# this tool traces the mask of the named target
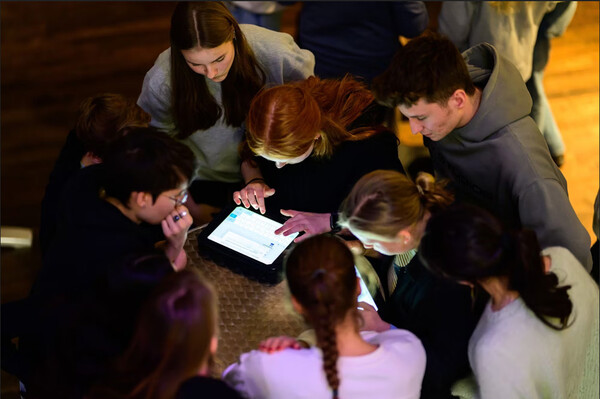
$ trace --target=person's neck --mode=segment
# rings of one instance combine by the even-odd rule
[[[337,325],[335,329],[337,346],[338,350],[340,356],[362,356],[371,353],[377,349],[377,345],[370,344],[365,341],[357,330],[353,312],[349,312],[343,322]]]
[[[483,287],[485,291],[489,293],[492,301],[491,307],[493,311],[499,311],[519,297],[519,293],[516,291],[508,289],[508,279],[505,277],[490,277],[486,279],[478,282]]]
[[[466,125],[473,119],[477,112],[479,108],[481,100],[482,94],[482,90],[476,87],[474,95],[468,97],[467,103],[464,111],[463,116],[457,127],[458,128],[464,127]]]
[[[116,198],[106,196],[104,200],[116,207],[123,215],[132,221],[137,224],[139,224],[142,222],[137,216],[134,210],[125,206],[123,203]]]

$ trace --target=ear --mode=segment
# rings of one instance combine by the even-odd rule
[[[323,134],[320,130],[315,136],[314,140],[318,140],[322,138],[322,134]]]
[[[399,240],[405,244],[406,244],[411,240],[412,236],[411,232],[407,229],[406,228],[399,231],[396,236]]]
[[[448,105],[451,106],[456,109],[460,109],[464,108],[467,103],[468,97],[467,93],[462,89],[457,89],[451,96],[449,100],[448,101]]]
[[[144,192],[137,192],[135,191],[131,193],[130,200],[130,204],[132,204],[140,208],[144,208],[147,206],[151,206],[152,204],[152,197],[150,193]]]
[[[304,315],[304,309],[302,305],[296,300],[294,296],[291,296],[291,302],[293,307],[295,311],[301,315]]]

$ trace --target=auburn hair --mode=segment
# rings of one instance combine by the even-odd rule
[[[347,75],[341,79],[322,79],[312,76],[304,80],[285,84],[261,90],[251,102],[247,120],[246,145],[255,155],[267,155],[283,159],[295,158],[307,152],[314,142],[313,156],[329,157],[337,145],[348,140],[361,140],[373,134],[375,129],[361,127],[347,131],[349,127],[375,99],[364,84]],[[248,154],[243,149],[242,154]]]

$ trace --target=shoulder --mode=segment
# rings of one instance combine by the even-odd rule
[[[191,399],[201,397],[216,397],[226,399],[241,399],[241,395],[224,382],[222,380],[205,377],[198,376],[191,378],[182,383],[177,393],[176,399]]]
[[[148,88],[154,91],[162,91],[166,89],[170,89],[170,57],[171,49],[169,48],[160,53],[151,69],[147,72],[143,82],[144,88]]]
[[[264,68],[267,75],[267,83],[281,84],[288,81],[304,79],[314,74],[314,69],[315,61],[314,56],[310,51],[299,48],[292,36],[286,33],[274,31],[253,25],[241,24],[240,27],[250,47],[254,53],[259,64]]]
[[[422,344],[419,338],[410,331],[402,329],[394,329],[378,333],[371,331],[362,332],[361,335],[368,343],[379,345],[386,351],[391,352],[401,353],[405,355],[410,355],[416,358],[425,357],[425,352]]]
[[[295,44],[294,40],[291,35],[283,32],[278,32],[255,25],[249,24],[240,24],[240,28],[249,44],[253,49],[257,48],[261,50],[266,49],[273,45],[278,46],[284,46],[292,44]]]

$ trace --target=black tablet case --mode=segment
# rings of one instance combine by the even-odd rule
[[[267,265],[213,241],[207,238],[225,219],[238,205],[233,203],[224,207],[198,235],[197,239],[200,256],[213,261],[218,264],[246,277],[267,284],[277,284],[283,280],[283,260],[288,251],[293,247],[293,242],[271,265]],[[287,218],[278,213],[271,213],[267,212],[264,216],[281,223],[285,222]]]

